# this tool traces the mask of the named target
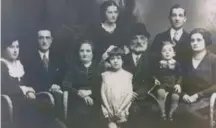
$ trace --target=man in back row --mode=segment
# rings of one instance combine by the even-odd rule
[[[160,52],[164,41],[169,41],[174,45],[174,49],[176,53],[176,60],[180,62],[180,63],[184,63],[186,58],[190,53],[189,36],[189,34],[183,29],[183,25],[185,24],[187,20],[186,15],[186,10],[179,5],[177,4],[176,4],[172,6],[169,13],[169,19],[171,26],[167,31],[157,34],[154,40],[150,49],[151,52],[153,56],[153,58],[156,62],[159,58]]]

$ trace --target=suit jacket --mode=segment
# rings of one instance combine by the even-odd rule
[[[152,81],[151,77],[151,73],[149,71],[150,67],[149,60],[148,52],[146,52],[142,54],[138,62],[137,66],[136,67],[133,61],[132,54],[130,53],[124,57],[124,61],[123,68],[133,74],[133,90],[141,96],[142,95],[146,95],[147,91],[149,90],[150,84]]]
[[[183,29],[183,33],[181,37],[174,48],[174,49],[176,53],[176,60],[180,62],[181,64],[181,62],[185,62],[185,59],[189,59],[185,57],[188,57],[190,55],[191,51],[189,40],[189,34],[184,30]],[[172,41],[171,37],[170,36],[170,29],[167,30],[167,31],[160,33],[157,35],[156,36],[152,44],[151,49],[150,49],[153,56],[152,57],[156,60],[158,60],[160,58],[162,45],[163,45],[163,41]]]
[[[33,87],[36,91],[37,92],[44,91],[48,91],[52,84],[56,84],[60,85],[63,77],[64,76],[65,68],[64,58],[59,54],[55,54],[54,52],[50,50],[49,57],[48,71],[44,68],[43,63],[41,59],[40,55],[38,51],[35,52],[25,61],[24,66],[26,74],[26,77],[27,85]]]

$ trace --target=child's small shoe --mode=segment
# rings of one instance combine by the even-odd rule
[[[166,120],[167,120],[166,114],[162,114],[161,117],[161,119],[165,121]]]
[[[169,121],[172,122],[173,120],[173,116],[171,114],[169,117]]]

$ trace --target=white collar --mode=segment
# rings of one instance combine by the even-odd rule
[[[111,34],[115,31],[116,27],[116,25],[115,23],[112,27],[108,27],[103,23],[101,23],[101,27],[107,32]]]
[[[41,60],[43,60],[43,56],[45,55],[49,61],[49,50],[44,53],[45,52],[41,52],[39,49],[38,53],[39,52]]]
[[[89,68],[91,66],[92,62],[85,64],[84,65],[85,68]]]
[[[138,55],[134,53],[132,53],[132,57],[134,58],[138,57],[139,59],[141,56],[141,54]]]
[[[9,74],[11,77],[18,78],[20,80],[23,75],[25,74],[23,65],[21,63],[19,60],[17,60],[12,63],[7,60],[3,58],[1,58],[1,61],[7,66]]]
[[[137,54],[132,53],[132,57],[135,65],[137,65],[137,58],[140,59],[141,55],[142,54],[137,55]]]
[[[174,37],[174,35],[177,31],[178,36],[177,34],[177,38],[179,41],[183,33],[183,28],[181,28],[177,30],[176,30],[172,28],[170,30],[170,36],[172,40]]]

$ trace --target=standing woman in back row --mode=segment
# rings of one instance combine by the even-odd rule
[[[105,1],[100,7],[100,17],[101,19],[100,24],[94,25],[90,27],[87,31],[87,36],[89,36],[92,40],[95,46],[95,59],[98,61],[102,60],[101,59],[102,54],[112,45],[119,46],[123,46],[124,40],[123,41],[125,31],[121,28],[118,26],[120,26],[117,22],[119,15],[119,8],[117,4],[113,1]]]

